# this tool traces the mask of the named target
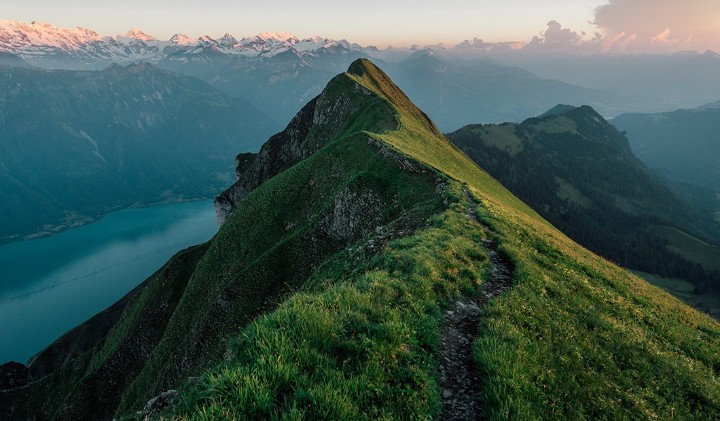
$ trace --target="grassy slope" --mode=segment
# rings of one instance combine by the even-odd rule
[[[348,75],[392,104],[399,116],[400,129],[371,136],[452,178],[444,195],[449,207],[431,218],[431,224],[415,234],[389,243],[379,255],[353,259],[352,251],[338,253],[312,274],[308,288],[239,332],[230,346],[227,361],[206,373],[201,381],[185,390],[171,414],[183,418],[213,419],[220,416],[258,416],[288,419],[323,417],[336,419],[432,417],[438,413],[439,397],[435,369],[441,313],[437,310],[454,294],[470,292],[486,276],[486,257],[478,244],[483,229],[465,217],[465,208],[472,205],[462,199],[461,189],[468,188],[481,202],[477,213],[493,228],[502,249],[516,264],[516,286],[485,308],[481,338],[474,344],[476,359],[484,382],[483,401],[490,419],[573,418],[636,418],[665,419],[676,417],[707,419],[720,418],[720,324],[633,275],[586,251],[558,232],[447,142],[413,105],[372,64],[356,65]]]

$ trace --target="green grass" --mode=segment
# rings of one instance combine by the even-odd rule
[[[187,390],[172,417],[199,419],[328,419],[349,420],[372,419],[422,419],[437,415],[440,407],[436,357],[439,345],[440,308],[448,299],[477,289],[489,265],[482,244],[483,228],[464,214],[464,207],[456,203],[447,211],[432,218],[429,226],[415,235],[390,242],[381,254],[371,257],[352,267],[342,267],[349,257],[343,253],[313,275],[309,284],[319,286],[296,294],[272,313],[255,321],[231,341],[225,363],[206,373],[201,381]]]
[[[564,133],[579,134],[577,131],[577,124],[571,119],[565,116],[561,116],[550,120],[541,120],[537,125],[537,130],[551,134]]]
[[[423,175],[397,173],[394,160],[380,158],[375,147],[367,144],[365,136],[354,136],[332,143],[319,152],[265,183],[242,202],[217,236],[196,269],[167,331],[144,368],[123,397],[121,411],[142,405],[147,399],[148,391],[161,390],[170,386],[167,380],[176,377],[182,357],[173,350],[193,347],[203,329],[212,329],[219,338],[248,323],[260,314],[269,310],[303,285],[313,270],[364,230],[373,230],[375,226],[361,227],[347,239],[328,238],[322,221],[333,212],[335,200],[343,191],[370,192],[378,202],[376,221],[379,226],[402,218],[412,224],[436,210],[441,199],[434,194],[435,180]],[[205,339],[209,342],[193,364],[202,366],[222,357],[224,350],[223,341]],[[216,308],[222,300],[233,301],[233,306],[223,310]],[[222,318],[216,315],[222,310]]]
[[[479,135],[488,145],[507,152],[512,156],[514,156],[523,150],[524,146],[521,140],[515,133],[515,126],[510,124],[505,124],[503,125],[485,125],[469,126],[471,131]]]
[[[314,153],[259,186],[244,199],[210,243],[179,253],[130,298],[123,318],[100,344],[46,378],[0,397],[27,412],[26,418],[132,418],[152,396],[180,387],[180,395],[162,417],[181,419],[429,419],[438,417],[441,403],[438,372],[442,312],[457,296],[474,294],[491,275],[482,239],[489,235],[515,266],[514,286],[485,306],[473,351],[482,384],[482,409],[488,419],[720,419],[720,324],[656,287],[582,248],[553,227],[455,148],[379,69],[362,60],[329,83],[315,116],[319,122],[306,143]],[[470,205],[489,231],[468,216]],[[112,386],[119,393],[103,395]]]
[[[430,217],[430,225],[409,236],[393,241],[374,256],[352,254],[362,247],[362,241],[327,258],[298,292],[272,312],[255,320],[231,339],[225,362],[205,373],[201,381],[185,389],[169,416],[197,419],[236,418],[305,419],[387,419],[432,418],[438,414],[440,398],[437,382],[438,335],[442,309],[449,297],[472,292],[487,275],[487,260],[479,241],[484,236],[479,225],[466,217],[461,190],[467,188],[480,202],[477,215],[493,228],[502,252],[511,258],[516,268],[515,286],[484,308],[481,335],[473,346],[483,385],[483,408],[489,419],[714,419],[720,418],[720,324],[628,272],[588,252],[561,234],[455,149],[375,66],[355,63],[347,75],[395,108],[400,124],[397,131],[366,133],[413,160],[453,179],[445,196],[447,209]]]
[[[653,226],[652,231],[664,238],[668,240],[669,244],[668,248],[689,260],[697,263],[707,270],[720,270],[720,247],[707,243],[673,227],[661,226]]]
[[[486,383],[484,390],[485,404],[492,409],[490,419],[672,419],[714,419],[720,416],[720,349],[720,326],[714,321],[624,270],[618,268],[563,239],[539,235],[518,225],[498,226],[510,255],[515,257],[517,287],[493,302],[486,311],[482,328],[485,334],[475,345],[475,355]]]

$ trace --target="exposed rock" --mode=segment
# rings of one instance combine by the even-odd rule
[[[251,153],[241,153],[237,155],[235,161],[236,175],[236,179],[239,179],[244,172],[254,163],[258,155],[255,153]]]
[[[333,213],[326,217],[324,223],[327,234],[338,240],[347,240],[356,232],[360,230],[367,231],[378,223],[381,219],[382,203],[372,191],[357,191],[347,188],[336,196],[334,206]]]
[[[353,117],[358,111],[355,96],[343,94],[348,89],[336,89],[348,84],[355,91],[371,98],[374,94],[345,74],[341,74],[332,80],[324,91],[299,111],[283,131],[271,137],[256,156],[240,155],[236,161],[236,172],[238,177],[237,182],[216,198],[215,205],[218,223],[222,225],[240,201],[261,184],[303,159],[311,155],[344,132],[354,123]],[[397,120],[382,121],[385,129],[397,128]],[[411,165],[409,160],[405,159],[407,167]]]
[[[149,400],[142,412],[146,418],[151,418],[159,415],[159,412],[163,409],[169,406],[177,395],[177,390],[171,389]]]

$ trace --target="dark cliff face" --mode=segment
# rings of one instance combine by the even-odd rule
[[[215,203],[218,224],[222,225],[230,214],[235,208],[238,202],[263,182],[285,169],[293,163],[299,161],[311,152],[304,144],[313,125],[315,108],[319,98],[315,98],[302,109],[292,120],[284,131],[274,136],[263,146],[258,154],[238,156],[236,160],[236,168],[237,180],[233,186],[216,198]]]

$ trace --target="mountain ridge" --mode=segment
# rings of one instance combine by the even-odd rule
[[[667,177],[681,183],[685,183],[711,190],[717,193],[720,192],[720,148],[716,135],[720,128],[720,110],[717,101],[694,109],[679,109],[674,111],[661,113],[629,113],[618,116],[612,119],[613,124],[628,132],[634,152],[650,167]]]
[[[207,50],[211,50],[232,56],[257,57],[267,57],[293,50],[302,54],[337,48],[352,50],[361,48],[344,40],[333,40],[316,36],[309,38],[301,39],[290,33],[262,33],[255,36],[238,39],[229,34],[216,39],[206,35],[193,39],[181,34],[176,34],[166,41],[162,41],[137,29],[132,29],[123,35],[103,36],[92,30],[79,27],[72,29],[59,28],[49,23],[24,23],[6,20],[0,22],[0,52],[13,53],[32,63],[62,66],[63,61],[53,61],[53,57],[77,58],[83,65],[93,68],[103,67],[112,62],[124,64],[140,60],[157,63],[172,54],[195,55]],[[46,58],[50,61],[41,61]]]

